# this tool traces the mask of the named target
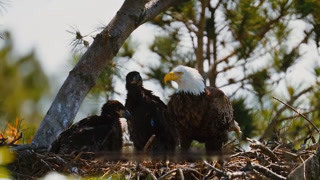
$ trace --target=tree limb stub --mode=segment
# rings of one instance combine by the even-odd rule
[[[39,127],[31,144],[33,148],[48,148],[57,136],[72,123],[81,104],[91,88],[95,85],[96,81],[107,65],[109,61],[111,61],[130,34],[140,25],[150,20],[163,11],[174,4],[183,2],[187,0],[126,0],[116,15],[102,32],[98,34],[92,44],[81,58],[77,64],[69,74],[55,98],[42,122]]]

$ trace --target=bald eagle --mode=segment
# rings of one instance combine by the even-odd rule
[[[170,100],[168,103],[168,109],[171,119],[175,124],[179,133],[180,145],[182,151],[186,151],[189,150],[191,143],[194,140],[204,143],[207,151],[208,152],[220,151],[223,143],[228,140],[228,130],[234,130],[236,129],[240,131],[238,124],[234,121],[233,110],[232,106],[227,96],[222,91],[217,88],[205,86],[203,78],[196,69],[181,65],[174,68],[172,71],[165,75],[164,80],[166,84],[169,80],[177,82],[178,86],[178,90],[172,95]]]
[[[128,73],[126,77],[126,82],[127,96],[125,106],[130,112],[132,115],[132,119],[127,121],[128,123],[128,128],[130,135],[130,139],[133,141],[135,149],[139,151],[144,149],[144,147],[149,139],[154,133],[155,138],[151,146],[151,152],[171,152],[175,150],[176,144],[176,137],[174,127],[169,124],[168,119],[168,115],[167,106],[161,101],[159,97],[155,96],[151,91],[144,88],[143,85],[142,79],[139,72],[133,71]]]
[[[52,143],[50,151],[56,153],[70,153],[76,151],[80,152],[83,151],[89,152],[106,151],[120,151],[122,147],[122,131],[119,119],[120,117],[124,117],[130,120],[131,115],[119,101],[114,100],[110,100],[104,104],[101,110],[101,115],[99,116],[96,115],[90,116],[72,125],[66,130],[60,134],[58,138]]]

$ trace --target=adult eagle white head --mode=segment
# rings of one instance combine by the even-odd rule
[[[228,140],[228,131],[233,130],[241,132],[237,122],[234,120],[233,109],[231,104],[227,96],[222,91],[217,88],[211,87],[206,87],[203,79],[199,72],[196,69],[180,65],[176,67],[164,77],[164,82],[173,81],[177,82],[178,86],[178,90],[172,95],[168,105],[168,109],[171,119],[175,124],[179,133],[179,135],[181,150],[186,151],[190,148],[192,140],[196,140],[204,143],[208,152],[217,151],[221,150],[222,144]]]

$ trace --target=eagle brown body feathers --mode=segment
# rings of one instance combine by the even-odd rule
[[[103,105],[100,116],[95,115],[87,117],[76,123],[72,125],[58,136],[58,137],[52,144],[49,151],[56,153],[71,153],[75,151],[78,152],[87,152],[110,151],[120,151],[122,148],[122,132],[121,125],[119,119],[120,117],[131,118],[130,114],[120,102],[111,100]]]
[[[228,140],[228,131],[230,124],[232,124],[234,120],[233,113],[233,109],[231,104],[227,97],[222,91],[216,88],[210,87],[206,87],[204,92],[198,95],[194,95],[190,93],[182,92],[178,92],[172,95],[170,100],[168,104],[168,109],[172,120],[176,125],[179,134],[180,140],[181,150],[188,150],[191,144],[192,140],[197,140],[197,141],[205,143],[207,150],[212,151],[217,151],[221,149],[222,144]]]

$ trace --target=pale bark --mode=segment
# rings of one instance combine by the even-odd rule
[[[94,86],[99,74],[103,72],[109,61],[111,61],[127,38],[137,27],[153,18],[161,12],[176,3],[184,2],[185,0],[126,0],[115,16],[104,30],[96,36],[94,41],[74,68],[70,72],[64,83],[60,89],[39,128],[31,144],[33,148],[48,148],[55,138],[72,123],[81,104],[91,88]]]

